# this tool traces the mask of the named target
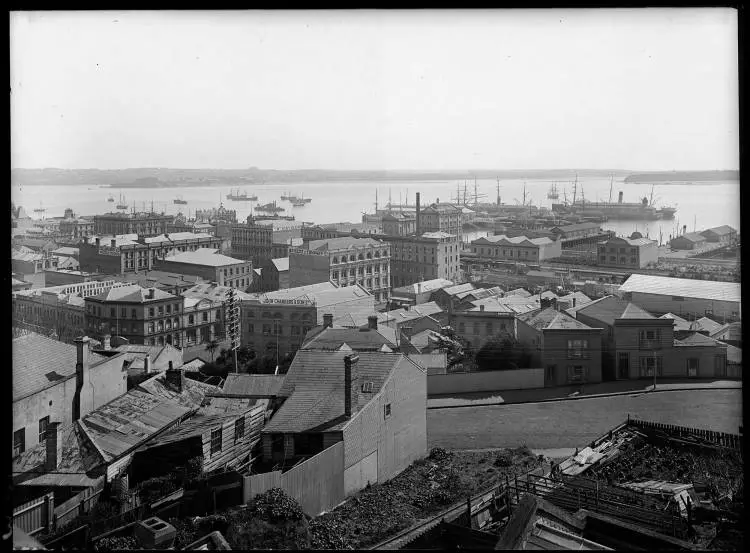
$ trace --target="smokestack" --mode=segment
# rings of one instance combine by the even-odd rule
[[[87,374],[89,366],[89,338],[86,336],[74,339],[77,350],[76,375],[76,386],[73,399],[73,421],[79,420],[82,415],[81,410],[81,394]]]
[[[358,402],[359,394],[359,380],[356,365],[359,359],[359,355],[348,355],[344,357],[345,371],[345,398],[344,413],[346,417],[350,418],[353,411],[353,405],[355,409]]]
[[[618,203],[622,203],[623,201],[623,192],[621,191],[619,191],[618,198]]]
[[[146,299],[154,299],[154,288],[149,288],[146,297]]]
[[[112,239],[111,242],[111,246],[112,248],[116,247],[116,239]]]
[[[329,313],[327,313],[323,315],[323,327],[326,328],[331,328],[333,323],[333,315]]]
[[[111,348],[111,335],[107,334],[103,336],[103,341],[102,339],[103,345],[103,349],[106,350],[110,350]]]
[[[572,307],[575,307],[576,305],[576,298],[574,298],[576,297],[572,298]]]
[[[165,378],[166,382],[172,386],[178,393],[182,393],[184,386],[184,376],[183,372],[179,369],[174,369],[170,360],[169,367],[165,373]]]
[[[50,422],[48,425],[45,436],[46,455],[45,460],[45,470],[49,472],[56,471],[59,467],[62,456],[62,442],[59,428],[61,423],[57,422]]]
[[[377,315],[369,315],[368,318],[368,328],[373,330],[377,330],[378,328],[378,319]]]
[[[151,372],[151,363],[150,354],[146,354],[145,358],[144,359],[144,374],[150,374]],[[171,360],[170,363],[171,365]]]
[[[95,240],[96,246],[99,247],[100,245],[100,239],[98,236]]]
[[[686,225],[683,225],[683,235],[686,234]]]
[[[418,191],[416,194],[416,235],[420,235],[420,194]]]

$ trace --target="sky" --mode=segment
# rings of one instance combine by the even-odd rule
[[[90,168],[111,169],[138,167],[209,168],[426,170],[579,168],[649,170],[739,168],[737,11],[722,8],[680,9],[509,10],[268,12],[258,11],[11,12],[11,159],[13,168]]]

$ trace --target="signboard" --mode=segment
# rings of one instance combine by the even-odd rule
[[[104,246],[100,246],[98,250],[99,255],[114,256],[120,257],[120,248],[118,247]]]
[[[260,303],[267,304],[274,304],[297,305],[314,305],[314,301],[307,299],[286,299],[266,298],[262,298]]]

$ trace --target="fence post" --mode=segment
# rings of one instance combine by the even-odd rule
[[[599,481],[597,478],[596,483],[596,495],[595,500],[597,508],[599,507]]]
[[[520,503],[518,487],[518,480],[517,475],[514,475],[515,485],[515,491],[517,503]]]

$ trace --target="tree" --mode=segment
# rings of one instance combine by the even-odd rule
[[[476,354],[475,360],[479,369],[483,371],[490,370],[511,370],[528,367],[531,361],[531,355],[523,345],[510,335],[504,335],[504,336],[490,340],[482,346]]]
[[[216,339],[212,339],[209,343],[206,344],[205,349],[207,351],[211,354],[211,359],[213,363],[216,349],[220,348],[219,347],[219,343]]]

